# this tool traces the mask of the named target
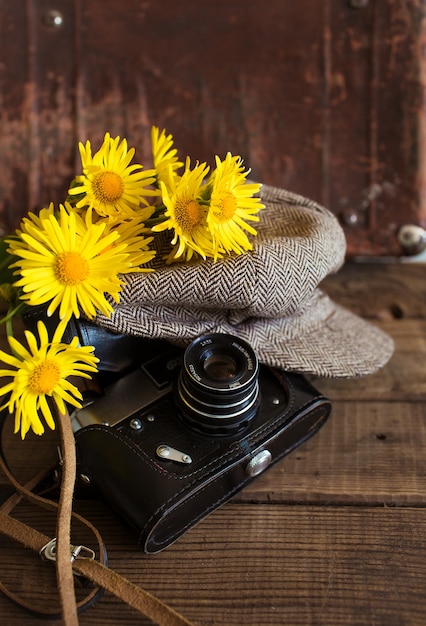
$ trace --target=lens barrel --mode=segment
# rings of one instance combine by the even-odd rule
[[[228,435],[243,430],[256,414],[259,400],[259,386],[258,382],[259,366],[256,354],[248,343],[232,335],[214,333],[199,337],[189,345],[184,354],[183,364],[177,384],[176,403],[182,417],[193,429],[214,435]]]

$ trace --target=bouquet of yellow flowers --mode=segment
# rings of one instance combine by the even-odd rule
[[[71,376],[90,377],[97,369],[94,348],[80,346],[76,337],[69,345],[61,341],[66,325],[72,316],[92,319],[99,313],[108,316],[113,312],[113,304],[119,302],[123,274],[152,271],[147,265],[156,253],[150,246],[157,232],[165,231],[170,234],[170,248],[164,260],[167,264],[209,257],[215,261],[229,254],[241,254],[253,248],[249,237],[257,232],[250,223],[259,221],[258,212],[264,207],[258,195],[260,184],[247,182],[248,171],[240,157],[228,153],[224,159],[215,156],[215,167],[211,170],[207,164],[180,160],[171,134],[154,126],[151,131],[152,153],[152,169],[133,162],[135,149],[129,148],[126,139],[113,138],[107,132],[99,150],[93,154],[90,141],[79,145],[83,172],[71,182],[66,201],[57,208],[52,204],[36,213],[28,213],[15,233],[1,241],[0,294],[10,304],[5,320],[11,355],[0,350],[0,360],[8,367],[0,370],[0,375],[12,379],[0,388],[0,395],[8,397],[3,407],[15,414],[15,429],[23,438],[30,429],[39,435],[44,432],[43,420],[51,429],[55,426],[49,398],[53,400],[61,412],[65,413],[65,403],[80,407],[82,398],[79,389],[67,379]],[[38,337],[26,329],[27,348],[13,337],[11,319],[27,307],[45,305],[49,317],[57,312],[60,321],[51,339],[43,322],[38,321]]]

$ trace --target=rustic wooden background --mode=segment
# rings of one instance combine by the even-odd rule
[[[423,626],[426,613],[426,318],[424,265],[347,264],[338,274],[325,280],[325,287],[334,298],[388,331],[396,342],[396,352],[387,366],[375,375],[357,380],[316,379],[314,383],[333,400],[332,417],[316,436],[262,476],[256,482],[181,538],[176,544],[157,556],[145,556],[137,550],[132,535],[102,502],[77,502],[75,506],[100,528],[109,549],[110,566],[166,601],[199,626],[285,625],[296,626]],[[31,570],[27,555],[3,538],[1,542],[0,578],[19,588],[24,580],[33,598],[49,598],[45,570],[36,558]],[[81,625],[132,625],[150,623],[109,595],[81,616]],[[20,475],[43,461],[43,439],[22,444],[17,437],[9,451],[15,455],[14,465]],[[7,626],[40,625],[46,621],[26,615],[0,595],[0,623]],[[51,524],[44,513],[23,509],[22,518],[41,527]],[[38,451],[39,460],[30,461]]]
[[[347,232],[349,255],[402,255],[397,233],[405,223],[426,224],[424,159],[425,0],[300,0],[296,2],[277,0],[212,0],[208,2],[129,0],[60,0],[12,0],[0,2],[0,229],[8,233],[28,210],[65,200],[68,184],[79,168],[77,142],[90,139],[97,147],[106,131],[127,137],[142,163],[150,163],[149,133],[152,123],[169,129],[183,155],[212,163],[214,154],[224,155],[228,150],[241,155],[257,180],[296,191],[323,203],[339,216]]]
[[[396,233],[404,223],[426,224],[424,181],[424,62],[425,0],[301,0],[297,2],[224,0],[205,3],[138,0],[60,0],[8,0],[0,3],[0,231],[9,232],[27,210],[63,200],[69,180],[78,168],[77,142],[88,138],[99,143],[105,131],[127,136],[144,162],[148,159],[150,124],[166,125],[183,153],[204,161],[230,150],[243,156],[257,179],[302,193],[332,208],[346,229],[349,256],[402,255]],[[348,263],[338,275],[327,279],[324,286],[334,298],[386,330],[395,338],[396,352],[390,363],[374,376],[354,381],[314,380],[333,402],[333,415],[320,433],[160,555],[148,557],[138,552],[131,534],[102,501],[78,501],[75,506],[99,527],[107,543],[111,567],[158,596],[200,626],[283,626],[424,626],[426,611],[426,366],[426,318],[424,266],[413,264]],[[7,540],[0,537],[0,579],[17,589],[29,588],[29,597],[51,603],[54,573]],[[109,595],[80,617],[82,626],[150,623]],[[22,442],[8,433],[12,465],[20,478],[45,461],[47,439]],[[46,621],[26,614],[0,595],[0,624],[41,626]],[[23,507],[19,512],[21,518],[44,529],[55,524],[44,513]]]

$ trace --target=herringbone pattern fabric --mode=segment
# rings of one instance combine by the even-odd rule
[[[200,335],[209,332],[222,332],[236,335],[248,341],[256,351],[261,362],[284,369],[336,377],[357,377],[374,371],[386,363],[393,351],[393,344],[390,338],[378,329],[338,306],[317,288],[326,275],[339,269],[345,259],[345,240],[343,232],[334,215],[316,203],[284,190],[262,186],[261,195],[266,207],[261,213],[253,251],[241,256],[232,257],[216,262],[204,261],[166,266],[161,258],[166,241],[157,238],[158,254],[152,265],[154,273],[128,275],[120,302],[110,320],[100,316],[97,322],[115,331],[155,338],[162,338],[184,345]]]

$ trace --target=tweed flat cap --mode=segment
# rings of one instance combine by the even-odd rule
[[[231,333],[248,341],[256,351],[261,362],[281,369],[334,377],[357,377],[374,372],[388,361],[393,351],[393,340],[381,330],[333,302],[318,286],[327,275],[337,271],[344,263],[346,247],[344,234],[335,216],[317,203],[287,191],[263,185],[260,194],[266,208],[261,211],[257,237],[253,241],[253,250],[240,256],[233,256],[214,262],[210,260],[168,265],[162,259],[168,243],[164,236],[156,239],[157,255],[151,264],[155,272],[127,274],[119,303],[110,318],[99,315],[95,322],[111,330],[145,337],[166,339],[184,346],[201,334],[213,332]]]

